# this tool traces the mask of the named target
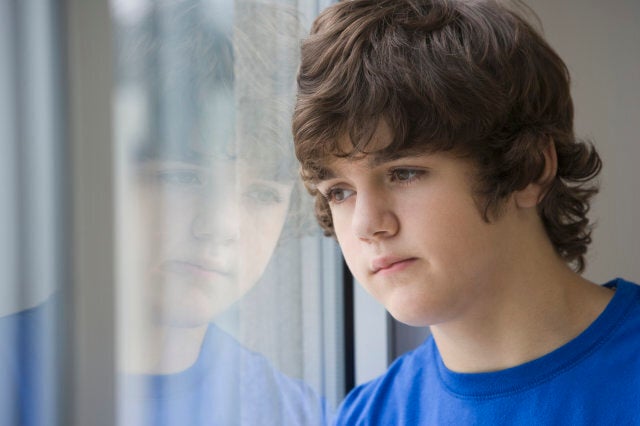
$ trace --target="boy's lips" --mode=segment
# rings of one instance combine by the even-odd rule
[[[230,275],[229,269],[226,268],[222,265],[196,261],[176,260],[172,260],[163,263],[160,269],[180,274],[188,274],[206,276],[220,275],[225,276]]]
[[[370,269],[373,274],[398,271],[405,268],[418,259],[414,257],[405,257],[395,256],[391,256],[383,256],[376,258],[371,262]]]

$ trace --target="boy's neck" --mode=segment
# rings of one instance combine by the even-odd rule
[[[445,365],[453,371],[468,373],[496,371],[516,366],[538,358],[551,352],[578,336],[602,313],[613,295],[612,291],[589,282],[571,270],[555,256],[546,265],[536,264],[541,259],[536,259],[526,263],[532,268],[521,270],[521,274],[504,277],[505,281],[492,287],[499,290],[477,304],[478,308],[465,317],[431,326],[431,330]]]
[[[151,325],[145,323],[146,327],[140,327],[134,332],[130,326],[126,333],[120,353],[119,367],[124,372],[132,374],[154,374],[158,375],[178,373],[187,369],[195,363],[200,353],[201,347],[208,327],[207,325],[191,328]]]

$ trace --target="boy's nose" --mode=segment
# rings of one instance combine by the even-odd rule
[[[228,245],[234,243],[237,239],[240,226],[240,221],[238,209],[238,196],[230,191],[224,191],[225,193],[212,194],[202,197],[196,209],[191,226],[191,232],[193,237],[198,240],[212,242],[217,244]]]
[[[355,206],[352,219],[352,227],[356,237],[364,241],[387,238],[396,235],[399,229],[399,221],[392,208],[392,205],[383,197],[376,193],[368,194],[362,192],[357,194]]]

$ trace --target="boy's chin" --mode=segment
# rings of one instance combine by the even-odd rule
[[[198,300],[191,303],[184,303],[173,305],[165,305],[157,306],[153,315],[153,322],[158,326],[181,328],[197,328],[208,325],[213,319],[231,306],[235,300],[227,301],[224,303],[217,303],[206,300]]]
[[[391,316],[397,321],[409,326],[416,327],[426,327],[431,325],[429,321],[422,316],[418,315],[413,315],[407,312],[403,312],[396,314],[387,309]]]
[[[424,304],[418,303],[416,299],[412,299],[410,300],[392,300],[385,304],[385,308],[394,319],[406,325],[416,327],[425,327],[436,324],[438,321],[437,307],[429,306]]]

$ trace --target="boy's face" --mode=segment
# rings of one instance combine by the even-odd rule
[[[411,325],[433,325],[454,320],[481,302],[490,290],[489,285],[496,274],[509,261],[510,241],[514,239],[513,210],[505,206],[505,214],[490,224],[483,221],[472,194],[473,169],[470,163],[448,153],[437,153],[378,162],[374,153],[357,160],[335,158],[328,163],[329,174],[327,179],[318,183],[318,190],[329,198],[335,233],[349,267],[356,278],[396,319]],[[372,142],[383,148],[387,141],[383,132],[378,132],[378,139]]]
[[[139,290],[142,304],[148,305],[155,320],[167,324],[186,326],[196,326],[204,324],[237,300],[257,282],[268,262],[277,242],[287,214],[293,184],[292,180],[281,180],[261,174],[258,167],[242,160],[215,159],[202,164],[169,160],[148,162],[139,168],[135,196],[139,206],[138,239],[149,244],[139,250],[144,285]]]

